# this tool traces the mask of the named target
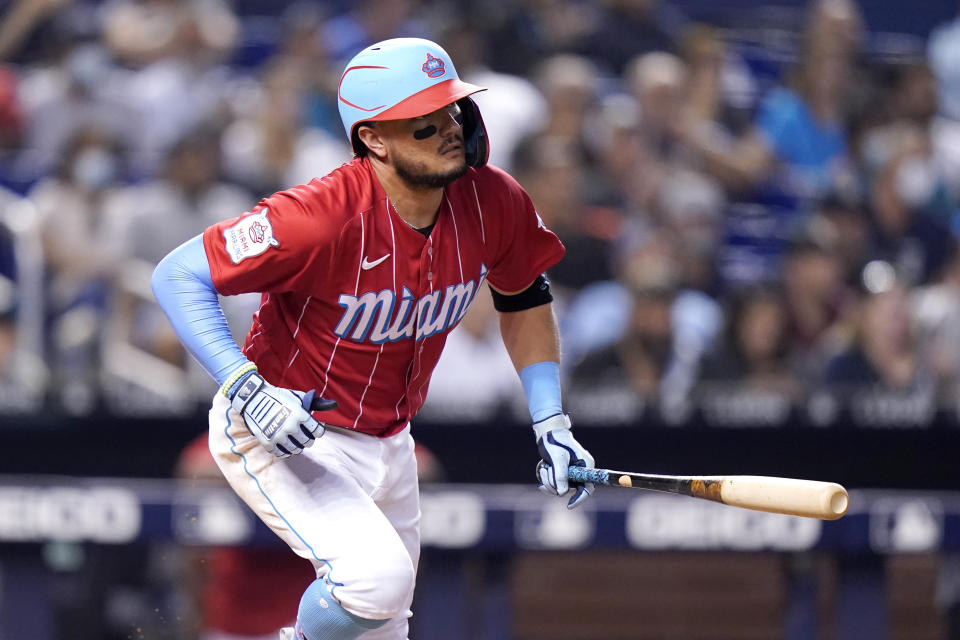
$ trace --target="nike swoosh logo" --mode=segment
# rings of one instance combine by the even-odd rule
[[[375,267],[387,259],[391,255],[389,253],[373,261],[368,261],[366,257],[364,257],[361,264],[361,268],[364,270],[368,270]]]

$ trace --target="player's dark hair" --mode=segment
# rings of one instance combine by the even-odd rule
[[[359,134],[359,128],[365,126],[372,127],[376,126],[374,121],[365,121],[357,123],[354,127],[351,137],[351,143],[355,158],[363,158],[367,156],[369,152],[368,148],[365,145],[360,139]]]

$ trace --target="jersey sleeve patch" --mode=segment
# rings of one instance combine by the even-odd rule
[[[279,245],[279,241],[275,238],[272,226],[268,216],[268,208],[263,208],[259,212],[250,214],[241,218],[234,224],[224,229],[225,248],[233,263],[238,264],[244,259],[257,256],[263,253],[268,249]]]

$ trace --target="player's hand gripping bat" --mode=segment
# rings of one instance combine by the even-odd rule
[[[568,470],[569,481],[579,483],[590,482],[598,484],[644,489],[690,496],[714,501],[733,506],[769,512],[831,520],[837,519],[845,514],[849,501],[847,491],[840,485],[835,483],[778,477],[729,475],[725,476],[690,476],[645,474],[572,466]]]

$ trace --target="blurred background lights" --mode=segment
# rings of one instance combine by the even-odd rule
[[[867,263],[863,270],[862,276],[863,284],[866,290],[873,294],[883,293],[890,290],[894,285],[896,281],[896,274],[892,265],[888,262],[881,260],[874,260]]]

